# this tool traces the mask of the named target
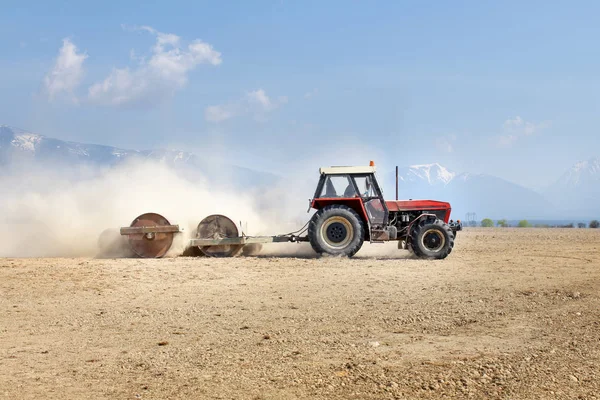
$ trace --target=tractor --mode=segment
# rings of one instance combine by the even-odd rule
[[[452,252],[457,232],[463,229],[460,221],[450,221],[451,205],[446,202],[426,200],[385,201],[375,174],[376,168],[372,161],[369,166],[359,167],[332,167],[320,169],[320,178],[314,196],[310,201],[310,208],[317,210],[309,222],[308,239],[313,249],[320,254],[351,256],[358,252],[365,241],[373,242],[399,241],[399,248],[407,249],[420,258],[444,259]]]

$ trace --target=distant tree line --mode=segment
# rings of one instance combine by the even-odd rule
[[[518,221],[516,226],[521,228],[524,227],[549,228],[553,227],[564,228],[573,228],[576,226],[573,223],[562,225],[537,224],[533,225],[525,219]],[[504,219],[499,220],[494,224],[493,220],[489,218],[486,218],[481,221],[480,226],[483,227],[494,227],[494,225],[498,227],[510,227],[510,224]],[[591,220],[587,226],[591,228],[595,229],[600,227],[600,222],[597,220]],[[581,222],[577,224],[577,228],[585,228],[586,224]]]

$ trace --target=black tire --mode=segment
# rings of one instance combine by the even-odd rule
[[[365,234],[364,223],[358,214],[352,209],[343,205],[330,205],[321,209],[314,215],[309,224],[308,231],[308,235],[310,243],[315,252],[322,254],[351,257],[359,251],[364,241]]]
[[[432,218],[424,218],[411,230],[411,241],[410,246],[416,257],[434,259],[444,259],[452,252],[455,237],[448,225],[441,220]]]

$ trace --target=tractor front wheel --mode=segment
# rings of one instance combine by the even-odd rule
[[[308,231],[308,235],[311,246],[318,254],[325,254],[351,257],[360,250],[364,241],[365,231],[363,222],[358,214],[352,209],[343,205],[331,205],[321,209],[314,215],[309,224]]]
[[[415,255],[420,258],[443,259],[447,257],[452,251],[454,244],[454,235],[448,225],[439,219],[425,218],[418,223],[412,230],[411,235],[410,246]]]

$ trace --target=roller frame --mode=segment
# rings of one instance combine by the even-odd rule
[[[191,239],[189,242],[190,246],[207,246],[230,245],[261,244],[270,243],[299,242],[307,242],[310,240],[305,236],[303,237],[291,235],[284,235],[282,236],[244,236],[232,238],[216,239]]]
[[[161,225],[163,226],[133,227],[120,227],[120,234],[123,235],[141,234],[150,233],[177,233],[181,231],[178,225]]]

